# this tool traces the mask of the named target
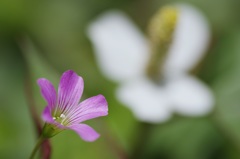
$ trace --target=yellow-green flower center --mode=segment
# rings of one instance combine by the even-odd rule
[[[53,117],[54,120],[62,125],[66,125],[66,116],[64,114],[60,114],[60,115],[57,116],[57,115]]]

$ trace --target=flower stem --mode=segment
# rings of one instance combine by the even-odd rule
[[[152,132],[152,130],[154,126],[154,125],[147,123],[141,122],[139,126],[139,132],[136,137],[136,142],[134,143],[135,145],[134,144],[134,149],[130,157],[130,159],[134,159],[139,158],[144,155],[144,151]]]
[[[34,159],[34,157],[37,151],[45,139],[45,138],[41,135],[38,140],[33,150],[29,159]]]

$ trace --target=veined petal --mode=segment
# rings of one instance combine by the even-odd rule
[[[94,129],[89,126],[85,124],[75,124],[67,127],[72,130],[73,130],[84,140],[90,142],[94,141],[100,136]]]
[[[52,116],[51,111],[49,106],[46,106],[43,111],[42,116],[42,118],[45,122],[50,123],[54,123],[53,117]]]
[[[64,72],[61,78],[58,90],[58,106],[57,110],[60,111],[66,115],[73,107],[77,106],[82,95],[82,94],[84,87],[84,83],[82,77],[78,76],[74,71],[70,70]]]
[[[209,45],[210,37],[210,30],[209,25],[206,19],[202,13],[198,9],[193,6],[184,4],[176,5],[176,7],[179,11],[179,17],[176,28],[172,44],[167,55],[166,61],[164,67],[164,74],[168,76],[184,73],[191,71],[198,63],[203,57],[206,52]]]
[[[54,120],[50,109],[47,105],[43,111],[42,116],[43,121],[45,121],[45,122],[56,126],[60,129],[64,129],[68,128],[63,125],[59,123]]]
[[[45,99],[48,104],[48,105],[52,111],[55,108],[56,104],[57,97],[56,96],[56,91],[54,87],[51,82],[44,78],[39,78],[37,82],[41,90],[41,93],[44,99]]]
[[[129,108],[133,111],[134,114],[139,120],[151,123],[159,123],[167,121],[171,116],[172,110],[172,109],[163,88],[156,85],[146,78],[139,78],[138,80],[132,81],[123,85],[120,86],[117,91],[117,98]]]
[[[79,104],[79,106],[74,109],[70,112],[68,114],[67,119],[69,116],[69,120],[68,122],[70,125],[75,123],[79,123],[87,120],[102,116],[106,116],[108,113],[108,105],[106,100],[104,96],[102,95],[98,95],[93,97],[92,97],[85,100]]]
[[[144,36],[127,16],[123,12],[119,11],[110,11],[105,13],[91,23],[88,29],[88,35],[93,44],[98,63],[103,73],[109,78],[118,82],[126,81],[144,73],[145,68],[149,57],[148,50],[148,43]]]
[[[214,105],[214,97],[210,89],[203,83],[194,77],[185,75],[186,76],[179,77],[170,81],[169,82],[166,86],[166,90],[168,94],[169,98],[171,102],[174,107],[175,111],[183,115],[192,116],[199,116],[204,115],[210,112],[212,109]]]

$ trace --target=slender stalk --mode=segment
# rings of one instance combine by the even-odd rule
[[[150,136],[151,136],[152,130],[152,129],[154,126],[154,125],[147,123],[141,122],[139,126],[139,132],[136,137],[136,140],[133,151],[130,157],[130,159],[137,159],[141,158],[141,157],[144,153],[145,146],[146,146]]]
[[[33,150],[29,159],[34,159],[34,157],[37,151],[45,139],[44,137],[40,136]]]
[[[129,157],[126,151],[125,150],[117,140],[116,138],[111,131],[108,124],[103,120],[98,120],[98,121],[104,129],[102,130],[104,130],[102,135],[103,135],[106,140],[106,144],[110,149],[110,151],[114,152],[114,153],[117,157],[119,159],[128,159]]]
[[[31,49],[30,51],[31,45],[31,44],[28,38],[23,36],[24,37],[19,37],[16,39],[17,43],[18,44],[25,62],[25,67],[26,73],[25,82],[24,87],[25,85],[25,93],[26,99],[30,114],[33,120],[34,125],[37,133],[37,136],[41,136],[42,130],[42,126],[41,121],[39,118],[36,108],[37,107],[33,96],[32,76],[30,69],[31,67],[28,62],[28,54],[32,54]],[[41,159],[50,159],[51,155],[51,145],[49,141],[50,140],[45,140],[42,145],[41,150]]]

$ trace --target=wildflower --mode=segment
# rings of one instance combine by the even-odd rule
[[[87,125],[82,123],[87,120],[102,116],[106,116],[108,113],[108,107],[107,102],[103,95],[98,95],[87,99],[79,103],[81,97],[83,92],[84,84],[82,77],[78,76],[74,71],[71,70],[64,72],[61,78],[60,83],[58,89],[58,96],[56,91],[50,81],[44,78],[40,78],[37,82],[40,87],[42,96],[43,96],[47,103],[47,105],[42,114],[42,118],[46,123],[43,129],[43,134],[42,134],[44,138],[49,138],[57,134],[62,131],[67,129],[74,130],[83,140],[91,142],[97,139],[99,135],[94,129]]]
[[[166,58],[161,65],[162,80],[158,85],[149,79],[145,71],[150,58],[150,50],[149,41],[125,14],[120,11],[110,11],[102,15],[97,19],[91,23],[88,29],[88,35],[93,44],[98,63],[102,72],[107,77],[119,83],[119,86],[116,91],[116,97],[131,110],[138,119],[147,122],[153,123],[164,122],[170,119],[171,115],[176,112],[182,115],[189,116],[199,116],[207,114],[212,110],[214,103],[214,98],[211,89],[199,79],[190,74],[191,70],[199,63],[207,49],[210,38],[210,30],[207,22],[204,16],[197,9],[192,6],[184,4],[173,5],[179,11],[179,15],[174,33],[172,42],[166,54]]]

